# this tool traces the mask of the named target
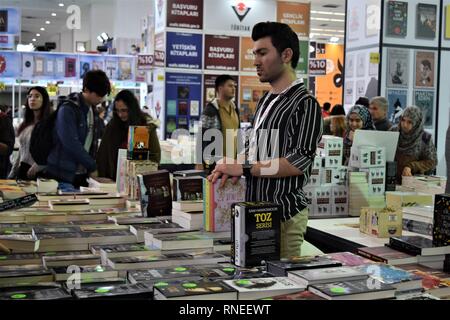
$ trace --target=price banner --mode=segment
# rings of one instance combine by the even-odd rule
[[[327,65],[327,60],[325,59],[310,59],[309,62],[309,75],[312,76],[317,76],[326,75]]]
[[[138,55],[138,70],[149,70],[153,67],[154,61],[154,56],[149,54],[142,54]]]
[[[154,55],[154,65],[160,67],[164,67],[165,65],[165,52],[163,51],[159,51],[155,50]]]

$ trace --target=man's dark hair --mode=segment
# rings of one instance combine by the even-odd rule
[[[291,63],[292,68],[295,69],[298,63],[300,54],[299,45],[299,40],[297,35],[287,24],[276,22],[260,22],[253,27],[252,34],[252,40],[255,41],[265,37],[271,37],[272,44],[277,50],[280,56],[285,49],[291,48],[293,52]]]
[[[103,97],[110,94],[111,88],[110,81],[105,72],[101,70],[92,70],[85,73],[83,80],[83,91],[86,89],[91,92],[95,92],[98,96]]]
[[[219,87],[223,85],[228,81],[230,80],[235,81],[230,75],[224,74],[218,76],[215,81],[215,89],[217,93]]]
[[[423,66],[429,68],[430,71],[432,68],[431,63],[428,59],[424,59],[421,63]]]
[[[336,104],[332,109],[330,113],[330,117],[331,116],[346,115],[344,107],[340,104]]]
[[[367,108],[369,108],[370,101],[369,101],[368,97],[362,96],[363,97],[359,97],[357,101],[354,103],[357,105],[362,105],[366,107]]]
[[[331,107],[331,104],[329,102],[325,102],[323,105],[323,110],[325,111],[329,111]]]

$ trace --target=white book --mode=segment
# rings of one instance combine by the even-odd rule
[[[306,286],[314,284],[327,283],[332,282],[343,281],[360,280],[368,278],[368,274],[362,271],[355,268],[343,266],[343,267],[320,268],[319,269],[288,271],[288,278],[293,280],[302,285]]]
[[[244,279],[224,280],[223,282],[234,289],[238,291],[238,300],[255,300],[273,296],[286,294],[304,291],[306,287],[286,277],[268,277],[266,278],[254,278]]]

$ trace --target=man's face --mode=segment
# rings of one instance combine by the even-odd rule
[[[92,106],[96,106],[103,102],[104,98],[104,97],[99,96],[97,93],[89,91],[88,89],[84,90],[83,95],[84,98],[87,103]]]
[[[235,81],[231,80],[227,80],[223,85],[218,87],[219,95],[219,97],[224,98],[222,99],[228,100],[233,99],[235,96],[236,85]]]
[[[280,77],[283,72],[285,67],[279,54],[277,50],[273,45],[270,37],[264,37],[254,42],[253,51],[255,57],[254,66],[256,66],[258,76],[261,82],[272,82],[276,80]]]
[[[429,67],[424,65],[425,64],[421,64],[420,67],[420,72],[422,79],[425,79],[429,77],[431,72],[430,68]]]
[[[385,111],[381,108],[379,106],[377,103],[370,103],[369,107],[369,111],[371,115],[374,120],[380,120],[384,119],[386,115]]]

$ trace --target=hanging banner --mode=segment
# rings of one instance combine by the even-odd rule
[[[201,69],[202,69],[202,35],[198,34],[180,33],[168,32],[167,35],[166,62],[166,66],[172,68]]]
[[[167,9],[167,26],[175,28],[198,29],[203,29],[203,0],[168,0]]]
[[[167,1],[165,0],[156,0],[154,1],[155,5],[155,11],[154,9],[155,20],[155,33],[159,33],[164,31],[166,26],[167,17],[166,15]]]
[[[195,126],[198,125],[201,113],[201,74],[166,73],[166,138],[169,138],[175,129],[185,129],[192,132]]]
[[[308,72],[309,66],[308,62],[309,58],[309,41],[299,41],[299,48],[300,54],[298,63],[296,69],[296,73],[299,75],[306,75]]]
[[[18,36],[21,32],[21,13],[20,9],[16,8],[4,8],[0,7],[0,35],[8,34]]]
[[[310,3],[281,2],[277,2],[277,21],[289,25],[293,30],[300,37],[309,37],[310,29]]]
[[[155,120],[159,121],[160,125],[157,130],[160,141],[161,140],[165,139],[165,106],[165,74],[164,69],[156,68],[153,72],[153,94],[152,105],[150,109],[150,114]]]
[[[244,1],[228,0],[204,0],[204,12],[207,13],[204,17],[204,29],[210,32],[215,32],[229,34],[230,31],[246,36],[250,36],[253,26],[259,22],[264,21],[276,21],[276,1],[270,1],[248,0]]]
[[[214,35],[205,35],[205,55],[204,59],[205,63],[205,69],[211,70],[215,70],[238,71],[239,67],[239,37],[218,36]]]
[[[326,75],[327,67],[327,60],[325,59],[310,59],[309,62],[309,75],[312,76],[319,76]]]
[[[19,52],[12,52],[0,51],[0,78],[16,78],[20,77],[20,59],[21,57]]]
[[[148,54],[139,54],[137,58],[137,62],[138,70],[149,70],[153,67],[154,61],[154,55]]]
[[[240,49],[241,55],[241,63],[240,70],[243,71],[247,71],[256,72],[256,68],[254,65],[255,56],[253,53],[253,40],[249,37],[241,37],[241,51]]]

